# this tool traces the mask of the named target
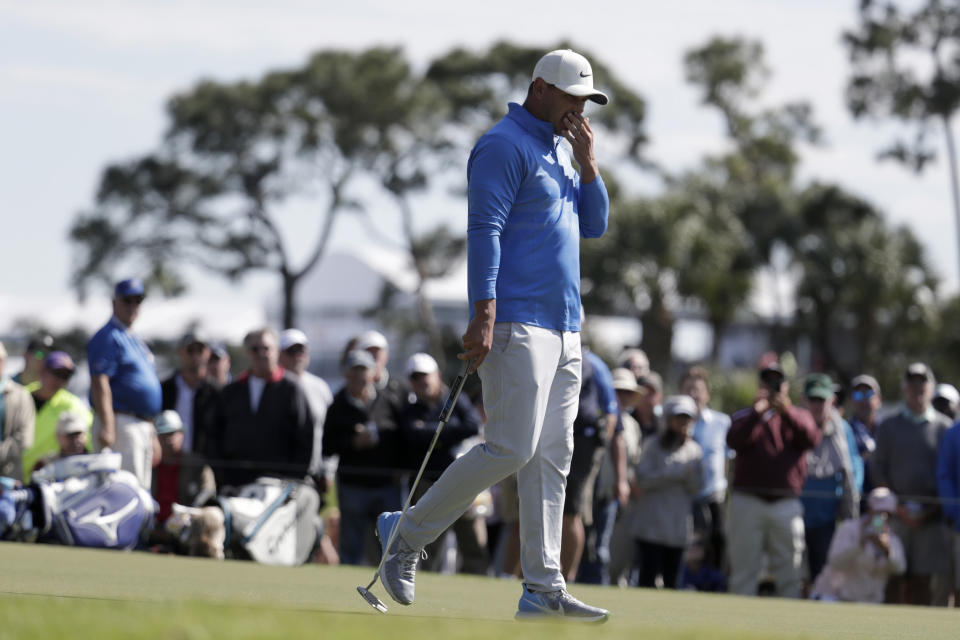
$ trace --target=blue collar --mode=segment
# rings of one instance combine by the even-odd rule
[[[529,112],[526,108],[519,104],[511,102],[508,105],[509,110],[507,116],[528,132],[534,137],[552,146],[556,145],[559,139],[554,133],[552,123],[538,119]]]
[[[131,327],[128,327],[124,324],[114,315],[112,315],[110,321],[113,325],[118,328],[125,332],[129,332]]]

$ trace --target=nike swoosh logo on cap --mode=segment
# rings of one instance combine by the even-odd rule
[[[586,73],[586,75],[583,71],[579,72],[580,77],[584,78],[589,77],[593,74]]]

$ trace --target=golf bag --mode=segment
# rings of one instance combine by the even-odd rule
[[[212,518],[211,507],[189,507],[173,504],[173,513],[165,525],[166,530],[179,540],[179,548],[189,554],[219,558],[228,557],[253,560],[267,565],[294,566],[301,565],[309,559],[318,539],[317,523],[320,498],[315,489],[299,481],[263,477],[253,483],[240,487],[237,496],[219,496],[214,504],[222,511],[223,518]]]
[[[142,534],[152,523],[156,505],[151,495],[141,487],[133,474],[120,468],[121,456],[118,452],[72,456],[55,461],[34,473],[29,491],[32,501],[30,511],[33,527],[40,540],[73,546],[118,549],[132,549],[139,543]]]

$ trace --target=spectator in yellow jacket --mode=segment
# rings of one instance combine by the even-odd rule
[[[72,412],[81,415],[89,427],[92,422],[92,414],[84,402],[65,388],[75,370],[75,365],[68,353],[61,351],[54,351],[46,356],[39,381],[30,384],[27,388],[31,395],[36,409],[36,417],[33,444],[23,453],[23,466],[24,482],[28,481],[38,460],[46,456],[57,453],[60,449],[57,437],[57,424],[61,414],[65,412]],[[89,451],[89,440],[86,447]]]

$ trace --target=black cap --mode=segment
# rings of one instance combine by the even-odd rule
[[[28,352],[40,350],[49,351],[53,348],[54,340],[51,335],[45,333],[41,334],[36,334],[30,338],[25,349]]]

